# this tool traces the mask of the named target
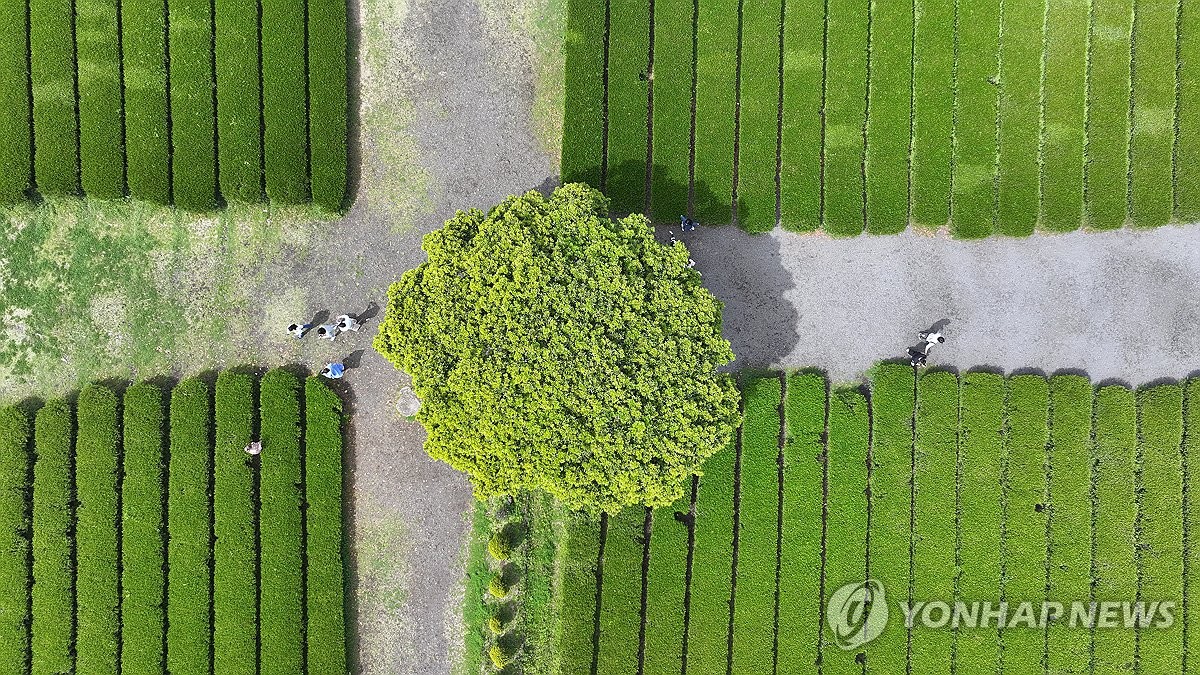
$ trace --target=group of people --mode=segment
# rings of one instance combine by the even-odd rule
[[[922,331],[917,334],[923,341],[922,345],[918,348],[910,348],[909,351],[911,365],[916,366],[924,366],[927,364],[928,356],[934,346],[945,343],[945,337],[941,332],[935,331]]]
[[[336,323],[328,323],[319,325],[316,329],[318,339],[327,339],[333,342],[339,334],[348,331],[357,332],[362,324],[354,317],[347,314],[337,316]],[[320,375],[330,379],[341,379],[345,371],[345,364],[338,361],[329,363],[321,370]],[[287,332],[297,339],[302,339],[314,327],[309,323],[293,323],[288,326]]]
[[[681,232],[689,232],[694,231],[699,223],[691,219],[685,215],[680,215],[680,224]],[[673,245],[678,241],[673,232],[669,232],[671,245]],[[688,268],[694,268],[696,263],[693,259],[689,257],[688,262]]]

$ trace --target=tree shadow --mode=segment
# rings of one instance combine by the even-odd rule
[[[728,225],[751,222],[756,215],[744,200],[739,199],[735,209],[731,191],[718,196],[708,184],[702,181],[685,182],[665,177],[671,175],[661,163],[650,166],[651,185],[646,185],[647,167],[645,163],[633,161],[607,167],[603,191],[613,204],[643,203],[643,208],[630,211],[614,208],[611,215],[618,217],[641,212],[658,225],[676,224],[680,216],[686,216],[706,225]],[[630,186],[639,186],[641,190],[637,195],[613,192],[629,190]],[[581,174],[597,176],[601,173],[597,166]],[[768,231],[772,228],[756,228],[760,231]],[[543,190],[547,184],[543,183],[537,190]],[[645,195],[649,196],[648,204]]]

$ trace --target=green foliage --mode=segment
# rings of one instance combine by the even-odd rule
[[[1068,231],[1078,229],[1083,221],[1083,184],[1085,160],[1084,148],[1086,127],[1087,66],[1089,2],[1052,2],[1046,4],[1045,43],[1054,47],[1045,51],[1042,93],[1044,101],[1043,120],[1041,184],[1042,188],[1041,211],[1042,228],[1053,231]]]
[[[609,40],[607,70],[608,78],[607,101],[608,128],[607,165],[605,192],[610,198],[613,211],[623,214],[642,212],[644,207],[647,149],[647,116],[650,20],[650,4],[646,2],[630,2],[611,8],[609,15],[610,35],[622,36],[619,40]]]
[[[168,527],[170,534],[168,550],[167,663],[169,673],[204,673],[209,670],[212,633],[209,614],[211,547],[210,535],[212,507],[209,488],[212,475],[210,438],[211,426],[210,390],[202,380],[188,379],[179,383],[171,393],[170,406],[168,506]]]
[[[497,531],[489,538],[487,548],[489,553],[495,560],[503,562],[509,560],[513,553],[513,546],[503,531]]]
[[[605,102],[603,76],[606,65],[604,60],[605,0],[567,0],[567,24],[564,40],[564,93],[567,104],[564,109],[561,166],[563,183],[582,182],[600,185],[604,149],[603,144],[603,110]]]
[[[319,376],[312,376],[305,381],[305,471],[307,546],[307,611],[306,640],[308,670],[313,673],[341,673],[347,671],[344,608],[342,481],[343,442],[342,437],[343,405],[340,397],[322,382]]]
[[[10,204],[22,200],[31,186],[31,132],[30,119],[31,111],[28,87],[29,70],[27,58],[29,38],[24,20],[11,20],[12,17],[24,16],[27,5],[26,0],[4,0],[0,5],[0,13],[10,19],[0,23],[0,110],[6,111],[0,117],[0,204]]]
[[[824,9],[823,3],[793,3],[786,3],[783,30],[783,122],[780,141],[780,210],[782,227],[795,231],[811,231],[820,227],[821,193],[820,171],[813,170],[821,161],[821,129],[822,100]]]
[[[638,671],[638,659],[642,588],[642,565],[645,545],[644,528],[647,512],[640,508],[629,508],[614,516],[610,515],[604,549],[602,594],[599,618],[599,637],[597,657],[598,675],[621,675]]]
[[[1095,0],[1092,4],[1092,24],[1089,51],[1087,132],[1085,178],[1088,225],[1097,229],[1111,229],[1123,227],[1127,220],[1128,162],[1130,135],[1128,102],[1131,94],[1131,37],[1134,0]]]
[[[779,44],[781,0],[742,0],[742,44],[740,80],[737,210],[739,227],[750,232],[769,232],[776,226],[776,181],[780,83],[779,79],[780,57]]]
[[[77,622],[77,672],[101,674],[117,672],[119,620],[117,523],[118,483],[118,400],[110,389],[91,384],[80,392],[77,404],[78,433],[75,453],[77,504],[76,508]]]
[[[1040,192],[1041,96],[1041,74],[1043,62],[1043,42],[1033,36],[1041,36],[1048,3],[1044,0],[1007,0],[1004,5],[1000,28],[1002,36],[999,46],[1000,88],[998,142],[998,161],[996,231],[1007,235],[1027,236],[1033,232],[1038,221]]]
[[[736,159],[733,154],[735,110],[737,51],[737,22],[730,19],[737,16],[738,0],[697,0],[696,53],[694,172],[694,190],[697,195],[710,195],[711,199],[697,199],[694,208],[695,217],[703,223],[723,224],[731,221],[733,166]]]
[[[500,644],[494,644],[489,650],[489,657],[493,666],[499,670],[503,669],[512,662],[512,657]]]
[[[489,631],[494,635],[500,635],[508,628],[500,616],[494,615],[489,618],[487,623]]]
[[[953,120],[955,93],[953,75],[955,53],[944,46],[954,44],[956,4],[953,0],[915,0],[916,16],[914,43],[913,90],[920,93],[913,102],[912,167],[912,219],[917,223],[930,227],[941,227],[949,221],[951,179]]]
[[[830,595],[843,585],[866,580],[867,505],[866,501],[867,477],[867,461],[870,433],[868,403],[860,389],[847,387],[832,390],[828,405],[828,440],[826,520],[827,536],[824,571],[826,596],[822,603],[828,603]],[[822,652],[822,673],[861,673],[861,665],[856,662],[856,654],[833,646],[831,635],[827,630],[824,639],[825,648]]]
[[[76,194],[79,190],[78,171],[78,120],[76,114],[76,67],[73,41],[67,37],[73,34],[73,3],[68,0],[30,0],[28,7],[33,103],[35,178],[39,192],[46,195]],[[11,14],[6,20],[13,21]]]
[[[120,4],[122,16],[122,43],[124,59],[125,135],[128,189],[131,196],[161,204],[167,204],[172,196],[169,176],[170,154],[167,117],[166,40],[164,3],[160,0],[123,0]]]
[[[79,155],[82,187],[87,196],[108,199],[122,198],[125,193],[124,174],[124,148],[121,134],[122,92],[117,3],[106,0],[76,0],[75,34],[78,68]]]
[[[269,372],[262,378],[260,394],[260,435],[262,446],[260,477],[261,606],[260,610],[261,672],[285,674],[303,671],[303,604],[304,600],[302,571],[303,539],[300,442],[301,436],[300,380],[293,374],[281,368]]]
[[[1180,2],[1179,61],[1179,86],[1176,124],[1178,125],[1175,164],[1175,218],[1182,222],[1194,222],[1200,220],[1200,7],[1194,3]]]
[[[947,542],[954,542],[956,527],[955,510],[949,506],[956,503],[955,482],[959,404],[959,387],[955,374],[939,371],[927,371],[918,379],[917,406],[915,419],[914,474],[913,599],[945,598],[951,596],[956,573],[954,547]],[[911,648],[911,663],[929,664],[928,673],[949,673],[951,668],[952,636],[949,628],[914,631]]]
[[[654,222],[671,222],[688,211],[689,161],[691,150],[692,90],[692,62],[693,0],[657,0],[653,19],[656,38],[654,56],[653,154],[651,184],[651,207]]]
[[[173,192],[175,204],[188,210],[205,211],[214,208],[217,202],[216,169],[216,129],[213,105],[214,74],[212,66],[213,52],[213,30],[210,0],[176,0],[169,4],[170,103],[169,113],[172,147],[171,165],[173,174]]]
[[[428,429],[427,453],[469,474],[479,498],[543,488],[571,507],[614,512],[629,504],[666,505],[680,497],[690,474],[731,437],[739,396],[729,376],[716,371],[733,357],[720,332],[720,305],[688,267],[686,249],[657,245],[644,217],[610,221],[602,216],[605,204],[599,193],[579,184],[557,189],[549,200],[534,192],[510,198],[486,215],[478,211],[462,212],[424,239],[429,259],[390,288],[387,315],[374,342],[377,350],[411,375],[423,405],[417,417]]]
[[[24,675],[30,652],[29,620],[30,582],[31,578],[29,533],[31,524],[30,483],[31,462],[29,441],[30,425],[26,415],[15,407],[0,408],[0,582],[5,590],[0,597],[0,663],[17,664],[12,672]]]
[[[1095,415],[1095,453],[1093,470],[1095,509],[1094,522],[1105,526],[1094,528],[1094,598],[1136,598],[1138,586],[1134,532],[1138,508],[1135,487],[1136,417],[1134,394],[1127,389],[1117,386],[1105,386],[1097,392]],[[1128,672],[1135,654],[1135,635],[1125,630],[1094,631],[1093,640],[1094,672],[1100,674]]]
[[[164,672],[164,644],[165,564],[163,499],[164,479],[163,435],[164,416],[162,392],[155,386],[140,382],[127,389],[124,395],[123,427],[124,475],[122,486],[122,548],[121,671],[151,674]]]
[[[73,630],[74,570],[71,554],[72,545],[73,495],[71,480],[72,432],[73,421],[70,406],[61,399],[48,403],[38,411],[35,421],[35,448],[32,551],[33,557],[32,626],[33,675],[73,672],[75,643]]]
[[[259,36],[259,3],[239,0],[215,0],[215,54],[216,122],[220,191],[226,199],[252,202],[261,200],[263,189],[260,107]],[[270,28],[264,21],[264,28]]]
[[[997,112],[999,89],[998,61],[1000,0],[982,0],[958,5],[955,117],[954,132],[955,144],[952,197],[952,232],[960,238],[978,238],[992,234],[995,217],[995,199]]]
[[[304,20],[305,4],[303,0],[263,0],[261,5],[262,17],[262,91],[264,130],[263,145],[266,191],[271,200],[281,203],[298,203],[307,199],[309,193],[306,124],[305,35]]]
[[[1200,515],[1200,496],[1195,478],[1200,467],[1200,436],[1197,432],[1200,428],[1200,379],[1193,377],[1187,381],[1184,391],[1185,432],[1183,454],[1183,477],[1186,500],[1184,504],[1184,512],[1188,525],[1185,532],[1186,539],[1184,564],[1189,571],[1186,601],[1189,609],[1200,606],[1200,585],[1191,582],[1191,570],[1200,569],[1200,528],[1196,527],[1196,520]],[[1200,635],[1189,629],[1184,648],[1189,655],[1200,653]]]
[[[504,579],[502,573],[496,573],[489,582],[488,587],[488,591],[491,596],[497,599],[503,599],[508,595],[511,589]]]
[[[1138,0],[1134,14],[1132,98],[1133,102],[1130,155],[1130,201],[1134,223],[1139,226],[1159,226],[1171,221],[1173,207],[1173,155],[1175,134],[1176,76],[1177,62],[1168,56],[1176,53],[1176,27],[1178,0]]]
[[[348,131],[347,126],[348,105],[347,74],[347,4],[338,0],[310,0],[307,5],[308,57],[308,114],[312,200],[318,206],[330,212],[340,212],[346,200]]]
[[[216,540],[213,550],[214,565],[213,613],[214,672],[233,675],[252,675],[257,671],[255,654],[258,630],[256,603],[247,600],[256,597],[257,585],[253,571],[256,564],[255,541],[255,509],[251,497],[254,463],[244,451],[251,438],[255,413],[253,380],[249,375],[227,371],[218,375],[215,393],[215,426],[213,515]]]
[[[864,178],[862,170],[865,153],[863,130],[866,112],[866,88],[868,40],[868,14],[857,0],[829,0],[826,4],[826,71],[839,75],[825,78],[825,129],[822,171],[824,179],[825,231],[837,237],[861,234],[865,225]]]
[[[913,0],[878,3],[874,9],[870,34],[871,64],[868,105],[866,173],[866,220],[868,233],[887,234],[901,232],[907,227],[909,219],[909,147],[911,138],[912,88],[912,41],[914,22]]]

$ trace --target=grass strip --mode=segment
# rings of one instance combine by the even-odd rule
[[[647,581],[646,627],[643,675],[679,675],[682,671],[682,647],[686,628],[684,600],[686,582],[689,529],[688,524],[691,502],[691,491],[687,490],[684,495],[670,507],[655,509]]]
[[[44,195],[76,194],[79,190],[78,171],[78,120],[76,112],[76,65],[73,41],[69,38],[73,33],[73,2],[69,0],[29,0],[29,28],[35,155],[35,178],[38,191]]]
[[[1133,223],[1138,226],[1160,226],[1171,221],[1173,206],[1173,150],[1175,126],[1175,76],[1177,61],[1164,55],[1175,55],[1177,0],[1138,0],[1134,14],[1133,40],[1132,93],[1133,106],[1130,157],[1130,189]]]
[[[117,518],[118,496],[118,400],[111,390],[97,385],[89,385],[80,392],[77,403],[78,432],[75,453],[77,503],[76,507],[77,623],[76,672],[100,675],[118,673],[118,652],[119,618]]]
[[[958,55],[955,110],[954,172],[952,194],[952,232],[957,237],[970,239],[988,236],[992,233],[996,215],[995,200],[997,109],[999,101],[999,36],[1000,0],[982,0],[959,3],[958,28]]]
[[[1058,375],[1050,379],[1050,533],[1049,598],[1058,602],[1087,599],[1090,591],[1091,542],[1091,437],[1093,413],[1093,389],[1086,376]],[[1065,620],[1047,625],[1047,669],[1055,673],[1070,672],[1089,661],[1089,629],[1084,626],[1071,626]]]
[[[866,118],[866,91],[868,24],[868,13],[863,3],[855,0],[827,0],[827,39],[825,93],[825,130],[823,155],[824,229],[834,236],[852,236],[861,233],[864,227],[864,177],[862,171],[864,152],[863,126]]]
[[[82,189],[90,198],[120,199],[125,193],[122,127],[121,68],[118,4],[109,0],[75,0],[75,34],[78,66],[79,157]]]
[[[1087,57],[1089,10],[1089,0],[1057,0],[1047,3],[1044,42],[1053,48],[1045,50],[1043,57],[1044,70],[1042,81],[1043,110],[1041,189],[1041,220],[1043,229],[1061,232],[1079,229],[1083,220],[1083,191],[1087,102]]]
[[[625,674],[637,672],[641,615],[642,564],[644,552],[644,529],[646,509],[637,507],[629,507],[609,519],[603,564],[603,580],[600,613],[600,629],[597,661],[599,674]]]
[[[959,505],[960,531],[959,556],[961,567],[957,581],[959,599],[964,602],[997,602],[1001,581],[1002,489],[1001,483],[1004,442],[1003,433],[1005,382],[1003,375],[986,372],[967,372],[962,379],[961,391],[960,498]],[[996,619],[973,628],[963,625],[956,634],[955,663],[960,672],[997,672],[1000,666],[999,628]]]
[[[488,511],[488,501],[474,500],[473,504],[465,573],[465,585],[463,609],[464,637],[463,672],[472,673],[481,672],[487,649],[486,645],[490,629],[487,625],[492,614],[487,598],[490,597],[487,589],[492,576],[489,566],[490,557],[487,551],[487,544],[491,534],[492,523]],[[590,666],[590,650],[589,646],[588,661],[584,668]],[[309,645],[310,660],[313,645],[310,640]]]
[[[693,4],[691,0],[656,0],[654,19],[655,42],[654,49],[654,90],[651,204],[653,217],[656,222],[669,222],[687,212],[690,180],[690,166],[693,54],[692,50]]]
[[[597,609],[596,604],[597,563],[600,544],[600,526],[596,519],[582,512],[569,512],[566,516],[565,536],[561,545],[565,548],[563,556],[561,602],[562,629],[561,652],[562,657],[560,675],[571,675],[590,672],[594,654],[593,634]]]
[[[261,0],[262,22],[262,109],[264,124],[263,144],[266,193],[272,201],[287,204],[299,203],[309,199],[306,115],[305,25],[305,0]]]
[[[1137,517],[1137,500],[1135,491],[1136,412],[1134,394],[1121,386],[1107,386],[1099,389],[1096,396],[1093,471],[1094,497],[1093,527],[1092,531],[1094,551],[1093,575],[1094,599],[1099,602],[1131,602],[1137,597],[1137,584],[1134,530]],[[1132,629],[1118,628],[1092,631],[1093,672],[1097,675],[1131,672],[1133,666],[1135,635]]]
[[[347,25],[347,4],[336,0],[310,0],[307,7],[308,35],[309,143],[311,159],[311,192],[314,203],[329,212],[339,212],[346,203],[348,135]]]
[[[561,175],[564,183],[583,182],[596,186],[600,186],[603,157],[603,120],[605,97],[604,86],[605,0],[567,0],[566,28],[564,38],[564,96],[563,133],[561,156]]]
[[[953,598],[955,575],[955,549],[950,543],[955,540],[955,509],[949,507],[956,501],[955,484],[959,415],[959,386],[955,374],[943,371],[927,371],[918,380],[914,458],[914,480],[913,603]],[[953,636],[949,624],[941,628],[924,627],[918,623],[914,627],[911,642],[910,659],[912,664],[921,664],[922,673],[950,673]]]
[[[165,586],[164,515],[163,399],[161,389],[146,383],[138,383],[126,390],[123,400],[123,427],[124,475],[122,483],[122,542],[121,669],[129,673],[164,673],[165,628],[164,623]]]
[[[867,231],[874,234],[889,234],[901,232],[908,226],[909,212],[908,178],[909,174],[909,146],[911,141],[912,47],[914,20],[913,0],[875,3],[872,19],[870,42],[871,64],[868,109],[866,164],[866,215]]]
[[[123,73],[124,77],[126,173],[129,194],[134,197],[160,204],[171,202],[170,157],[166,53],[166,6],[164,0],[124,0],[120,3],[122,20]]]
[[[611,208],[618,213],[642,212],[645,205],[648,112],[650,9],[648,2],[614,3],[610,18],[607,103],[608,107],[608,135],[606,192],[611,200]]]
[[[16,407],[0,407],[0,534],[0,582],[6,590],[0,597],[0,658],[13,668],[12,672],[25,675],[30,657],[30,593],[31,589],[30,544],[31,513],[30,492],[31,459],[30,452],[30,426],[27,416]]]
[[[1183,222],[1192,222],[1200,220],[1200,6],[1193,2],[1182,2],[1180,7],[1178,116],[1175,121],[1178,127],[1175,163],[1175,218]]]
[[[721,672],[727,667],[728,649],[728,628],[731,595],[734,492],[734,465],[736,451],[732,440],[730,446],[717,453],[706,462],[700,479],[696,507],[692,581],[690,589],[690,621],[688,625],[688,647],[687,674],[704,675]]]
[[[1018,375],[1009,379],[1005,411],[1006,420],[1004,485],[1005,513],[1004,536],[1001,551],[1003,558],[1002,596],[1012,608],[1026,602],[1037,609],[1045,598],[1046,560],[1046,479],[1045,468],[1047,444],[1049,439],[1048,418],[1049,393],[1046,379],[1036,375]],[[1044,646],[1043,631],[1038,630],[1036,609],[1026,622],[1017,608],[1001,633],[1003,672],[1041,672]]]
[[[752,377],[744,384],[745,417],[741,432],[742,437],[739,489],[738,563],[733,636],[733,673],[759,673],[774,659],[774,636],[775,582],[778,527],[778,469],[782,383],[779,376]]]
[[[1087,222],[1094,229],[1113,229],[1122,227],[1126,224],[1129,184],[1129,103],[1131,91],[1131,38],[1134,0],[1091,0],[1093,22],[1089,43],[1089,65],[1085,190]]]
[[[779,111],[779,74],[780,62],[779,43],[781,11],[781,0],[743,0],[743,15],[740,93],[740,116],[738,162],[738,225],[748,232],[768,232],[776,226],[776,181]]]
[[[953,74],[954,59],[955,23],[955,0],[915,0],[916,16],[914,31],[912,164],[911,169],[912,193],[912,218],[914,222],[927,227],[941,227],[949,221],[951,180],[953,121],[955,98]]]
[[[1143,673],[1175,672],[1182,669],[1184,646],[1184,622],[1178,619],[1184,605],[1183,580],[1183,547],[1184,535],[1181,515],[1184,511],[1182,474],[1183,388],[1176,384],[1167,384],[1137,390],[1138,411],[1141,505],[1138,551],[1141,582],[1140,595],[1152,624],[1139,624],[1138,664]],[[1158,602],[1172,602],[1174,620],[1164,627],[1162,610],[1155,616],[1150,608]]]
[[[214,397],[215,425],[213,514],[216,541],[213,549],[214,565],[213,614],[214,671],[220,673],[252,675],[256,672],[256,647],[258,628],[256,603],[251,601],[257,593],[256,556],[256,515],[252,497],[255,465],[243,449],[251,440],[255,416],[254,381],[248,374],[225,371],[218,375]]]
[[[75,579],[72,550],[74,545],[72,504],[74,500],[71,465],[73,421],[70,406],[63,400],[53,400],[37,412],[35,420],[35,460],[33,477],[32,536],[32,673],[74,673],[75,660],[74,619]]]
[[[226,200],[260,201],[263,191],[260,109],[259,46],[259,3],[240,0],[214,0],[215,34],[216,132],[219,139],[218,154],[220,190]]]
[[[29,97],[29,68],[27,59],[29,36],[25,21],[9,19],[0,26],[0,108],[6,112],[0,119],[0,204],[11,204],[24,200],[32,184],[31,169],[32,165],[31,104]],[[27,5],[27,0],[3,0],[0,4],[0,13],[7,17],[24,17]]]
[[[188,210],[203,211],[212,209],[217,205],[216,164],[216,125],[213,104],[214,77],[213,66],[213,38],[214,32],[210,0],[177,0],[169,3],[170,102],[169,113],[172,146],[173,192],[175,204]]]
[[[732,216],[732,181],[735,158],[733,153],[735,116],[738,0],[698,0],[697,39],[694,186],[693,212],[700,221],[715,224],[729,223]],[[614,163],[610,154],[609,163],[610,176]],[[618,83],[610,78],[610,88]]]
[[[1040,161],[1042,34],[1046,10],[1046,0],[1005,0],[1002,16],[1000,47],[998,158],[999,170],[996,198],[996,231],[1011,236],[1027,236],[1034,231],[1039,217],[1040,177]]]
[[[307,620],[306,631],[307,665],[309,672],[345,673],[347,667],[344,605],[343,530],[342,493],[343,471],[343,403],[339,396],[315,376],[305,380],[304,476],[307,541]]]
[[[168,507],[168,529],[171,534],[168,545],[167,660],[168,672],[205,674],[211,669],[212,626],[210,622],[212,523],[210,492],[212,476],[211,453],[211,409],[209,387],[200,379],[188,379],[179,383],[171,393],[170,404]]]
[[[821,137],[824,4],[813,2],[786,2],[783,32],[784,47],[783,62],[783,122],[780,141],[780,215],[783,228],[800,232],[816,230],[820,227],[821,207],[821,182],[820,165],[822,154]]]
[[[872,513],[870,528],[870,577],[879,581],[890,597],[884,600],[895,608],[897,601],[906,601],[910,581],[909,568],[913,423],[915,404],[914,371],[908,364],[890,363],[879,365],[872,381],[872,471],[869,491]],[[900,673],[906,670],[908,633],[903,621],[889,621],[882,634],[868,645],[867,668],[872,673]]]
[[[260,612],[261,654],[260,673],[295,673],[303,670],[303,568],[302,475],[300,449],[302,428],[299,378],[285,370],[275,368],[262,377],[260,399],[260,437],[264,450],[260,456],[261,608]]]
[[[1184,488],[1185,555],[1184,562],[1187,578],[1185,590],[1187,609],[1185,620],[1188,628],[1184,648],[1187,660],[1186,665],[1191,666],[1200,656],[1200,631],[1196,631],[1195,608],[1200,607],[1200,580],[1196,578],[1195,570],[1200,570],[1200,530],[1197,526],[1197,520],[1200,516],[1200,498],[1194,478],[1200,458],[1200,379],[1192,378],[1186,382],[1184,408],[1185,413],[1184,460],[1183,484]]]
[[[863,583],[866,579],[867,508],[866,495],[868,478],[867,463],[870,435],[870,414],[866,398],[858,388],[840,388],[832,391],[829,399],[828,438],[827,545],[825,549],[825,604],[829,602],[830,596],[846,585]],[[857,652],[862,650],[847,651],[843,648],[828,647],[822,651],[822,673],[862,673]],[[835,636],[829,633],[825,644],[837,643]]]
[[[787,628],[778,633],[778,663],[785,664],[782,673],[793,667],[802,670],[816,669],[821,632],[821,564],[826,396],[826,380],[818,372],[788,374],[784,409],[786,432],[783,459],[782,539],[780,549],[779,602],[780,625]]]

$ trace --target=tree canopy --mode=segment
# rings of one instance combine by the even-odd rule
[[[677,499],[706,459],[729,443],[739,416],[739,396],[731,376],[717,370],[734,359],[729,343],[721,335],[721,302],[703,287],[682,242],[668,247],[657,242],[647,218],[637,215],[610,221],[606,197],[584,184],[569,184],[547,198],[536,192],[510,197],[487,213],[477,210],[461,212],[423,239],[428,261],[405,273],[389,290],[386,314],[373,344],[379,352],[410,375],[422,405],[416,419],[427,428],[426,452],[469,475],[478,498],[543,488],[572,508],[615,513],[628,504],[667,505]]]

